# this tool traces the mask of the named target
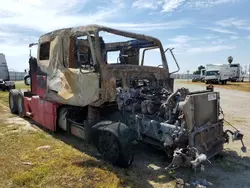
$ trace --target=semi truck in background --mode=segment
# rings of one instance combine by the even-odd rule
[[[206,65],[205,78],[205,82],[206,84],[213,83],[222,84],[226,84],[227,82],[228,80],[229,82],[232,74],[230,73],[232,72],[229,64],[208,64]]]
[[[0,90],[4,91],[8,90],[9,91],[11,89],[15,89],[15,83],[12,81],[10,81],[9,73],[7,64],[5,56],[3,53],[0,53]]]

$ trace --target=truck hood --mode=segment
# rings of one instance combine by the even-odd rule
[[[170,78],[169,72],[168,69],[164,68],[155,67],[149,66],[129,65],[114,64],[110,64],[104,67],[103,76],[105,78],[110,77],[114,77],[118,79],[123,79],[127,78],[134,79],[132,78],[144,79],[148,79],[165,80]]]

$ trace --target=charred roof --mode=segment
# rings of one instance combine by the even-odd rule
[[[160,42],[158,39],[153,37],[142,34],[135,33],[121,30],[115,29],[109,27],[93,24],[89,25],[76,27],[73,27],[58,29],[51,32],[45,34],[40,37],[41,38],[54,37],[58,35],[59,35],[60,32],[66,32],[72,34],[70,35],[80,36],[87,32],[92,33],[96,33],[99,31],[104,31],[109,32],[114,34],[132,38],[140,39],[144,40],[153,41],[159,44]]]

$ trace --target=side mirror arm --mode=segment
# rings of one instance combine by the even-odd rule
[[[176,64],[177,68],[177,70],[170,73],[170,75],[174,73],[179,72],[180,68],[178,63],[172,51],[173,49],[174,51],[174,48],[170,48],[172,49],[168,48],[164,51],[165,53],[169,50]]]

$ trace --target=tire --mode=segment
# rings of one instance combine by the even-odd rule
[[[127,147],[123,153],[122,149],[122,147],[120,142],[116,135],[111,132],[107,131],[99,131],[98,137],[97,148],[97,149],[102,156],[104,160],[110,163],[115,166],[118,166],[124,168],[128,168],[132,163],[134,159],[134,155],[131,151],[129,147],[128,149],[129,146],[124,146]]]
[[[19,93],[19,91],[17,90],[10,90],[9,95],[9,107],[12,114],[17,114],[18,112],[17,104],[17,100]]]
[[[25,118],[25,114],[24,101],[24,97],[22,92],[19,92],[17,100],[17,103],[18,115],[23,118],[24,116]]]

